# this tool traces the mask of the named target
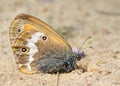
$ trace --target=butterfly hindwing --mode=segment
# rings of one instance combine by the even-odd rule
[[[25,14],[21,14],[17,16],[12,23],[10,29],[10,39],[14,53],[16,56],[16,61],[19,66],[20,70],[25,73],[33,73],[37,72],[43,68],[41,67],[45,67],[40,65],[42,65],[41,63],[47,64],[54,63],[54,65],[50,64],[52,65],[47,69],[50,70],[51,70],[52,66],[54,66],[60,61],[59,65],[64,64],[61,62],[65,59],[64,58],[70,57],[72,54],[72,50],[70,46],[66,40],[65,40],[48,25],[42,21],[32,16]],[[56,61],[55,63],[52,61]],[[61,59],[62,57],[62,61]],[[49,60],[50,59],[52,60]],[[58,60],[59,59],[61,60]],[[53,68],[54,70],[54,67]]]

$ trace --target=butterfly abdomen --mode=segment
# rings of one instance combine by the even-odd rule
[[[57,72],[61,73],[65,73],[70,72],[75,69],[77,68],[77,61],[78,61],[83,57],[84,57],[85,54],[83,52],[81,53],[75,53],[73,56],[65,58],[49,58],[43,59],[37,62],[36,66],[37,65],[38,72],[39,71],[46,73],[57,73]]]
[[[40,71],[44,73],[57,73],[57,72],[61,73],[65,72],[69,72],[75,69],[76,64],[76,60],[74,58],[70,57],[71,58],[61,58],[63,59],[59,58],[47,58],[39,61],[37,65],[38,72],[39,71]]]

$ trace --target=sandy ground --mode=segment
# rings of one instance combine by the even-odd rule
[[[81,69],[77,69],[69,73],[61,74],[59,78],[59,86],[120,86],[120,0],[0,0],[0,86],[56,86],[57,76],[56,74],[41,74],[27,75],[20,72],[17,68],[12,50],[9,38],[9,30],[10,24],[16,15],[20,13],[26,13],[37,17],[41,19],[46,22],[53,27],[66,38],[72,47],[77,47],[78,49],[87,37],[92,36],[92,40],[84,45],[82,49],[87,55],[87,56],[80,61],[79,60],[78,65],[86,70],[85,72],[80,72],[82,71]],[[92,45],[93,49],[88,48],[84,49],[83,48],[87,47]]]

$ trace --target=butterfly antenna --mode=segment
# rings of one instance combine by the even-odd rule
[[[57,82],[56,86],[59,86],[59,80],[60,74],[61,73],[57,72]]]
[[[83,46],[88,40],[92,38],[91,36],[87,38],[81,45],[79,49],[80,50],[81,50]],[[89,47],[93,49],[92,45],[91,47],[90,45]]]

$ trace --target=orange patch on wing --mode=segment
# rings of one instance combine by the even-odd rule
[[[37,72],[34,70],[29,71],[26,66],[22,66],[18,69],[21,69],[19,70],[26,74],[33,74]]]

